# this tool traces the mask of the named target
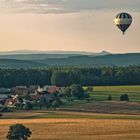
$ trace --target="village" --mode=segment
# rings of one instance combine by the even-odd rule
[[[14,108],[23,106],[25,110],[26,108],[28,109],[31,104],[37,104],[41,106],[43,102],[44,101],[48,102],[52,102],[52,101],[56,100],[56,94],[62,89],[56,86],[49,86],[47,85],[42,87],[34,85],[32,85],[28,87],[26,86],[17,86],[10,89],[6,88],[0,88],[0,107],[5,107]]]
[[[88,87],[85,91],[82,86],[77,84],[75,84],[65,87],[59,87],[55,85],[45,85],[41,87],[37,85],[23,86],[17,86],[10,88],[0,88],[0,112],[11,112],[19,110],[29,110],[48,109],[54,109],[58,108],[65,103],[70,102],[68,101],[72,102],[75,100],[85,100],[85,98],[88,102],[91,99],[89,93],[89,91],[93,91],[93,89],[92,87]]]

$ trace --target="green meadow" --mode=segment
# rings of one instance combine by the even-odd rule
[[[90,100],[79,100],[67,101],[59,108],[60,110],[69,111],[76,111],[100,113],[105,113],[110,114],[108,113],[115,114],[140,114],[140,86],[94,86],[93,89],[94,90],[90,92]],[[129,98],[129,101],[120,101],[120,96],[123,94],[128,94]],[[111,95],[112,99],[111,101],[108,100],[108,96]],[[84,87],[85,90],[88,87]]]
[[[112,96],[112,100],[118,101],[119,99],[120,101],[120,96],[123,94],[128,94],[129,98],[131,102],[140,102],[140,87],[139,85],[137,86],[97,86],[93,87],[94,90],[93,91],[90,95],[92,96],[94,100],[99,101],[107,100],[108,96],[110,95]]]

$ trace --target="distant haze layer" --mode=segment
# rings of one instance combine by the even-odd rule
[[[25,49],[30,50],[53,50],[80,51],[99,52],[105,50],[115,53],[123,52],[140,52],[140,38],[139,40],[140,32],[139,28],[140,22],[140,0],[124,0],[123,2],[120,0],[81,0],[37,0],[1,0],[0,3],[0,51],[21,50]],[[123,37],[122,33],[115,26],[113,21],[117,13],[122,11],[130,12],[133,18],[132,26],[131,26]]]

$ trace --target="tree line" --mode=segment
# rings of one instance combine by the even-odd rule
[[[67,68],[60,68],[40,69],[0,69],[0,87],[8,87],[8,88],[20,85],[27,85],[25,86],[34,85],[41,85],[39,86],[48,85],[67,86],[69,86],[73,84],[79,84],[83,86],[90,86],[97,85],[99,86],[104,85],[102,86],[111,85],[139,85],[140,83],[140,66],[130,66],[128,67],[104,67],[84,68],[73,68],[75,67]]]

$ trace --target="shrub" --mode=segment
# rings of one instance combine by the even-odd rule
[[[120,101],[129,101],[129,98],[127,94],[124,94],[120,96]]]
[[[59,108],[59,102],[56,100],[55,99],[52,103],[52,107],[56,109],[58,106]]]
[[[108,97],[109,102],[110,101],[112,100],[112,96],[110,94]]]

